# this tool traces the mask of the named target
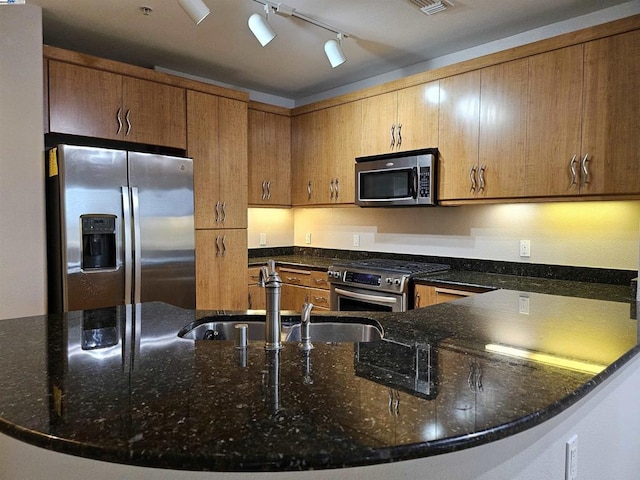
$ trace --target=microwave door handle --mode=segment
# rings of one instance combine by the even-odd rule
[[[418,172],[417,167],[413,167],[412,169],[411,176],[411,189],[409,193],[412,198],[417,199],[418,191]]]
[[[393,304],[397,304],[397,299],[393,297],[389,297],[373,295],[362,294],[349,291],[337,287],[333,290],[338,294],[345,297],[360,300],[382,303]]]

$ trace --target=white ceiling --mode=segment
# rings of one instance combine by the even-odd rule
[[[278,37],[263,49],[247,27],[247,19],[252,13],[263,12],[262,5],[252,0],[204,0],[212,12],[197,27],[175,0],[26,0],[43,8],[44,40],[47,44],[147,67],[156,66],[290,99],[302,98],[488,42],[627,2],[629,0],[452,0],[454,6],[441,13],[429,16],[424,14],[408,0],[288,0],[284,3],[301,13],[350,34],[342,43],[348,61],[333,70],[323,52],[323,43],[336,34],[294,18],[270,15],[269,20]],[[150,6],[154,11],[145,17],[139,6]]]

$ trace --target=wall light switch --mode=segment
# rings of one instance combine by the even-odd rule
[[[259,236],[259,245],[262,246],[266,246],[267,244],[267,240],[266,233],[260,233]]]
[[[353,246],[355,247],[359,247],[360,245],[360,238],[359,234],[354,234],[353,237]]]
[[[307,244],[311,244],[311,233],[306,233],[305,238],[305,243]]]
[[[530,257],[531,255],[531,245],[530,240],[520,240],[520,257]]]

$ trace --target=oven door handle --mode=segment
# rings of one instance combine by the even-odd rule
[[[334,289],[335,293],[345,297],[359,300],[390,304],[396,304],[398,298],[373,295],[362,294],[349,291],[336,287]]]

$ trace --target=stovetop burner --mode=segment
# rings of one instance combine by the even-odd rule
[[[431,273],[448,270],[450,267],[445,264],[414,262],[407,262],[399,260],[379,258],[337,262],[332,267],[356,269],[384,272],[390,272],[407,275],[414,275],[426,273]]]

